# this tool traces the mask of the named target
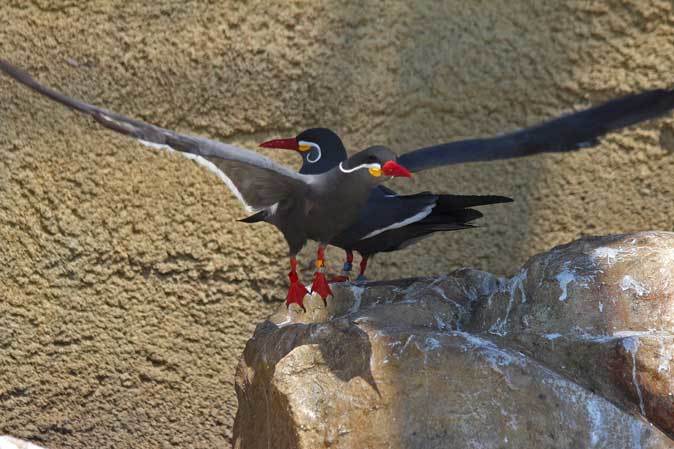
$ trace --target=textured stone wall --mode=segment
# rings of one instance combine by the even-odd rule
[[[671,2],[654,0],[567,1],[392,1],[388,2],[278,1],[217,2],[189,0],[133,2],[122,1],[8,0],[0,3],[0,54],[62,91],[129,115],[249,147],[268,138],[292,135],[307,127],[319,125],[336,128],[352,151],[377,142],[401,151],[451,139],[498,133],[634,90],[674,85],[674,15]],[[224,186],[212,175],[180,157],[152,152],[0,77],[0,367],[0,432],[42,440],[52,447],[150,447],[223,445],[230,437],[235,404],[232,385],[236,359],[255,326],[283,297],[286,278],[285,244],[275,229],[236,223],[243,214]],[[512,273],[529,255],[582,235],[653,229],[672,230],[674,213],[674,120],[669,118],[611,137],[600,147],[584,153],[440,169],[397,184],[401,190],[512,195],[517,203],[487,208],[483,228],[437,236],[405,252],[373,263],[374,278],[442,273],[459,266],[471,266],[499,273]],[[334,249],[328,257],[342,258]]]

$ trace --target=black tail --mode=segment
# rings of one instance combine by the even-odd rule
[[[427,229],[433,232],[444,230],[456,230],[474,226],[467,224],[484,216],[480,211],[473,209],[459,209],[441,213],[434,210],[430,215],[419,221],[410,225],[409,228],[414,228],[416,233],[421,229]]]
[[[502,196],[488,195],[438,195],[438,199],[436,205],[428,216],[422,220],[410,226],[417,228],[423,228],[433,232],[444,230],[456,230],[475,226],[467,224],[484,216],[480,211],[470,207],[513,202],[511,198]]]
[[[472,207],[493,204],[506,203],[513,202],[513,199],[508,197],[492,195],[446,195],[438,195],[438,199],[435,207],[433,210],[433,214],[440,214],[452,212],[456,212],[462,209]]]

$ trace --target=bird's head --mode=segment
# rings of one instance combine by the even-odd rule
[[[295,151],[302,156],[303,163],[299,173],[306,174],[318,174],[326,172],[339,165],[339,163],[347,159],[347,154],[344,146],[341,140],[337,134],[331,130],[326,128],[312,128],[304,131],[295,137],[284,139],[276,139],[264,142],[259,146],[266,148],[286,149]]]
[[[370,180],[376,183],[382,182],[390,177],[410,177],[413,175],[406,168],[396,162],[397,157],[395,153],[387,147],[379,146],[373,146],[356,154],[350,158],[344,161],[339,163],[339,170],[343,173],[356,175]]]

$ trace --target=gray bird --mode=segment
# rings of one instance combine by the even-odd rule
[[[472,207],[492,204],[512,202],[511,198],[493,195],[454,195],[425,192],[411,195],[400,195],[384,186],[380,185],[372,189],[366,206],[362,211],[358,221],[337,235],[329,244],[343,249],[346,253],[346,259],[342,270],[344,275],[334,277],[332,281],[347,281],[352,268],[353,252],[361,254],[360,268],[357,280],[364,280],[369,258],[378,253],[401,250],[435,233],[474,228],[471,222],[482,217],[482,213]],[[296,150],[302,157],[303,163],[299,172],[305,174],[317,174],[326,172],[347,158],[347,152],[339,136],[332,130],[325,128],[312,128],[304,131],[294,138],[270,140],[259,145],[263,147]],[[242,221],[251,222],[260,221],[258,216],[254,215]]]
[[[216,173],[248,211],[264,215],[263,220],[278,227],[288,243],[291,269],[289,275],[290,285],[285,304],[297,304],[303,308],[303,298],[308,292],[298,279],[296,256],[309,239],[319,243],[312,292],[316,292],[325,300],[331,291],[324,274],[324,247],[337,235],[355,222],[365,205],[372,188],[391,177],[411,177],[411,172],[396,162],[396,155],[390,149],[380,146],[371,147],[352,156],[324,173],[309,175],[297,173],[263,156],[245,149],[200,137],[185,135],[123,116],[71,98],[40,84],[27,74],[0,59],[0,71],[47,97],[75,110],[90,115],[103,126],[156,147],[166,147],[183,153]]]
[[[398,163],[413,172],[451,164],[514,158],[549,152],[566,152],[598,145],[601,135],[668,113],[674,106],[674,90],[658,89],[622,97],[592,108],[557,118],[529,128],[496,137],[449,142],[408,152],[397,158]],[[479,212],[467,208],[479,205],[508,201],[506,197],[483,197],[441,196],[436,200],[432,194],[424,193],[415,196],[398,196],[393,192],[380,186],[371,191],[365,206],[360,208],[360,217],[329,241],[344,248],[355,248],[365,254],[399,249],[437,230],[449,230],[468,223],[479,216]],[[259,172],[263,170],[267,177],[281,176],[292,179],[286,168],[277,165],[248,151],[200,138],[185,136],[115,114],[74,100],[38,84],[27,75],[1,60],[0,70],[52,99],[92,116],[104,126],[154,144],[166,145],[196,159],[217,173],[243,202],[248,202],[258,212],[244,221],[272,221],[279,207],[279,202],[266,206],[248,199],[253,194],[254,186],[240,187],[236,182],[247,184],[245,171],[239,167],[243,163],[251,166],[250,170]],[[322,176],[338,169],[344,174],[349,174],[352,166],[340,141],[341,151],[326,151],[330,145],[308,136],[303,140],[299,137],[288,139],[277,139],[278,147],[293,149],[302,153],[304,163],[299,176]],[[366,170],[374,177],[381,174],[384,166],[372,166],[369,162],[358,166],[360,170]],[[317,291],[330,292],[321,273],[316,273],[314,285]],[[294,257],[291,257],[291,292],[296,278]],[[222,166],[226,160],[226,176],[211,162],[212,158]],[[318,265],[322,266],[323,245],[319,245]],[[293,256],[291,239],[286,236]],[[214,148],[228,150],[226,155]],[[270,192],[272,197],[280,192]],[[256,165],[255,159],[263,168]]]
[[[508,159],[550,152],[566,152],[597,146],[602,135],[666,114],[674,108],[674,89],[656,89],[621,97],[587,109],[561,116],[534,126],[494,137],[460,140],[410,151],[399,156],[398,161],[412,172],[453,164]],[[345,249],[347,256],[344,272],[350,271],[354,250],[362,255],[360,275],[364,274],[368,258],[375,253],[402,249],[434,232],[461,229],[472,226],[468,223],[480,217],[481,213],[470,207],[511,201],[508,197],[490,196],[435,195],[426,192],[416,195],[398,195],[383,186],[377,186],[373,191],[358,221],[334,238],[331,244]],[[299,173],[310,174],[324,173],[347,158],[347,153],[341,140],[337,134],[327,128],[313,128],[304,131],[294,138],[276,139],[262,143],[263,147],[296,150],[302,157],[303,163]]]

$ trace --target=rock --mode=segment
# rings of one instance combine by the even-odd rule
[[[9,436],[0,436],[0,449],[45,449],[41,447],[27,441],[22,440]]]
[[[531,259],[516,276],[501,285],[488,300],[477,305],[473,318],[466,326],[466,330],[489,333],[504,340],[504,344],[521,349],[556,370],[632,412],[644,415],[670,435],[674,435],[674,382],[673,378],[674,326],[674,233],[649,232],[636,234],[583,239],[557,248]]]
[[[239,405],[234,428],[235,449],[276,448],[464,448],[539,447],[673,448],[674,420],[670,371],[674,349],[672,322],[674,233],[651,233],[583,239],[532,258],[517,275],[509,279],[474,270],[460,270],[444,277],[336,286],[326,309],[319,297],[307,299],[307,314],[283,308],[258,328],[246,347],[237,372],[236,387]]]

